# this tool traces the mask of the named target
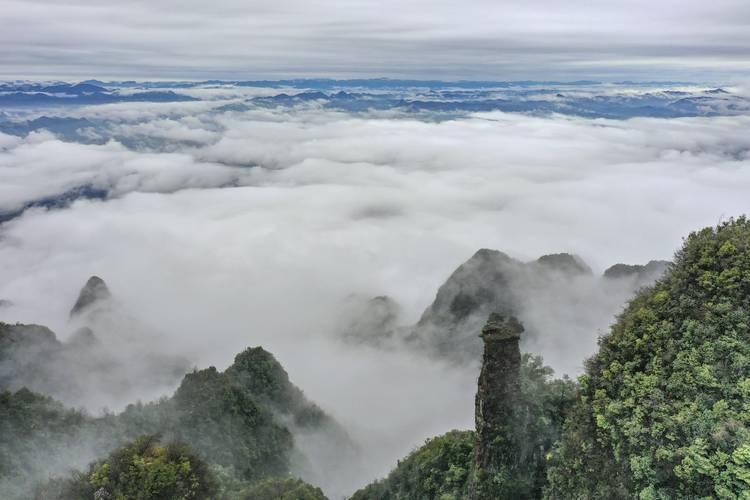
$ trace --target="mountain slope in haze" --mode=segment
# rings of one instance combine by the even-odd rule
[[[120,305],[101,278],[92,276],[82,288],[70,312],[70,328],[74,331],[66,341],[60,341],[55,333],[43,326],[0,323],[0,389],[13,391],[25,387],[35,392],[51,396],[70,406],[94,408],[110,407],[129,400],[150,399],[173,390],[191,366],[188,360],[179,356],[170,355],[168,349],[157,349],[161,341],[158,331],[140,323]]]
[[[632,280],[634,286],[640,287],[650,285],[665,273],[671,264],[671,261],[657,260],[653,260],[644,265],[631,265],[620,263],[613,265],[604,271],[603,278],[611,280]]]
[[[527,336],[523,345],[533,352],[537,343],[554,343],[558,337],[561,350],[576,337],[591,339],[598,328],[606,323],[638,288],[652,282],[666,270],[666,264],[653,261],[645,266],[613,266],[601,277],[597,277],[580,257],[565,253],[545,255],[535,261],[524,263],[496,250],[482,249],[455,270],[438,291],[434,302],[425,310],[410,337],[438,356],[456,360],[479,359],[482,351],[481,341],[476,335],[491,312],[517,316],[526,326]]]
[[[289,381],[287,373],[271,354],[260,348],[250,348],[237,355],[232,365],[223,373],[212,367],[187,374],[172,397],[146,404],[131,404],[120,414],[109,414],[95,418],[79,411],[70,410],[50,398],[26,390],[0,392],[0,428],[4,431],[0,441],[0,495],[4,498],[25,498],[32,487],[50,475],[66,474],[72,467],[80,467],[143,435],[160,435],[165,441],[186,443],[204,460],[221,472],[221,481],[246,487],[266,478],[285,477],[292,473],[316,480],[318,471],[308,465],[325,456],[327,466],[344,471],[360,458],[358,450],[341,426],[336,421],[307,399],[301,391]],[[295,435],[318,435],[317,442],[326,442],[331,449],[301,448],[295,445]],[[338,463],[329,456],[333,447],[339,452]],[[37,327],[26,331],[37,332]]]
[[[51,474],[66,472],[72,457],[89,456],[86,451],[87,445],[82,443],[80,439],[81,434],[90,424],[89,418],[82,412],[70,409],[49,397],[34,393],[24,388],[16,392],[0,391],[0,497],[7,499],[28,499],[36,483],[47,478]]]
[[[218,477],[246,485],[266,478],[296,474],[340,496],[343,482],[329,471],[333,466],[345,474],[361,474],[361,452],[343,427],[333,418],[305,397],[273,355],[258,346],[241,351],[224,373],[213,367],[190,372],[184,359],[151,352],[159,333],[140,324],[124,311],[103,280],[94,276],[87,281],[71,310],[71,327],[78,329],[64,343],[45,326],[0,323],[0,429],[6,430],[0,442],[0,498],[23,498],[35,481],[51,474],[64,474],[72,467],[80,467],[143,435],[159,435],[169,442],[184,442],[212,465],[222,470]],[[98,400],[103,393],[120,402],[130,395],[138,395],[121,413],[92,417],[85,412],[72,410],[54,399],[70,404]],[[175,394],[147,404],[135,403],[147,389]]]
[[[645,265],[618,264],[607,269],[602,276],[596,276],[581,258],[565,253],[546,255],[532,262],[522,262],[496,250],[481,249],[457,268],[439,288],[433,301],[425,310],[416,325],[406,326],[399,322],[400,309],[397,303],[387,296],[368,299],[353,296],[343,306],[343,324],[339,329],[339,335],[345,342],[389,349],[411,348],[420,353],[461,363],[475,363],[482,355],[482,342],[476,335],[491,311],[516,316],[524,323],[527,333],[523,340],[523,348],[528,351],[540,353],[562,373],[577,373],[582,348],[593,352],[597,333],[604,330],[615,316],[638,289],[652,283],[669,268],[667,261],[652,261]]]
[[[79,293],[78,297],[70,312],[71,317],[81,314],[86,309],[104,301],[110,298],[111,294],[105,282],[99,276],[93,276],[88,279],[86,283]]]

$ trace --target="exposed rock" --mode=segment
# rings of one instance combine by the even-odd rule
[[[111,296],[110,292],[105,282],[97,276],[91,276],[80,292],[76,302],[70,312],[71,317],[75,316],[88,309],[94,304],[101,301],[109,299]]]
[[[482,347],[475,334],[470,333],[479,330],[485,318],[494,311],[510,315],[517,310],[519,305],[511,284],[515,276],[520,272],[524,264],[499,251],[487,249],[481,249],[468,260],[456,269],[438,291],[435,300],[425,311],[414,329],[411,339],[423,344],[426,349],[442,356],[460,360],[466,358],[477,359],[481,354]]]
[[[460,362],[479,359],[482,352],[482,344],[474,333],[479,330],[490,313],[495,312],[502,314],[518,316],[528,304],[529,297],[542,297],[538,290],[546,290],[552,285],[560,288],[580,278],[593,277],[591,270],[580,257],[565,253],[546,255],[530,263],[524,263],[496,250],[480,249],[468,260],[456,269],[438,291],[435,300],[425,311],[414,329],[411,340],[421,343],[425,350],[441,357],[446,357]]]
[[[523,436],[522,414],[521,377],[521,356],[519,343],[523,327],[515,317],[491,314],[480,335],[484,343],[484,352],[475,403],[476,442],[475,449],[475,472],[478,483],[485,475],[495,473],[505,469],[515,469],[520,461],[519,451],[525,447],[517,441]],[[484,498],[481,493],[481,485],[477,484],[473,491],[473,498]]]
[[[509,282],[506,268],[519,266],[522,264],[499,251],[487,249],[480,249],[467,261],[458,268],[439,289],[434,302],[423,314],[418,325],[447,320],[453,322],[462,320],[481,308],[485,308],[491,305],[503,305],[512,301],[512,295],[502,287]]]

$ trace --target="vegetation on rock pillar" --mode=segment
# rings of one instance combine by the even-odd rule
[[[398,463],[397,467],[384,479],[373,483],[355,493],[351,500],[401,500],[424,499],[457,500],[472,497],[483,499],[540,498],[546,481],[547,455],[561,435],[563,421],[575,398],[575,384],[567,378],[552,379],[553,370],[543,365],[542,358],[518,352],[518,340],[522,327],[514,318],[492,315],[484,331],[484,341],[489,342],[477,394],[477,431],[455,431],[430,439],[420,448]]]
[[[470,498],[483,499],[497,498],[497,495],[517,497],[529,488],[525,478],[517,477],[517,471],[521,468],[526,430],[525,416],[521,404],[521,384],[520,377],[521,357],[519,342],[523,328],[516,318],[492,313],[482,331],[481,336],[484,342],[484,353],[475,404],[476,437],[474,471],[470,488]]]

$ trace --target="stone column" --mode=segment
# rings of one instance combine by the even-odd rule
[[[521,356],[519,342],[523,327],[515,317],[491,313],[480,335],[484,342],[484,353],[475,402],[475,420],[477,441],[475,447],[475,465],[470,497],[478,499],[488,498],[482,483],[490,475],[502,472],[511,474],[519,466],[522,443],[518,442],[525,432],[521,416],[521,395],[520,378]]]

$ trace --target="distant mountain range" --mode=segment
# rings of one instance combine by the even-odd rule
[[[527,88],[489,92],[485,90],[431,90],[410,96],[388,93],[348,92],[342,91],[327,93],[319,91],[309,91],[293,94],[282,93],[272,96],[255,98],[245,104],[234,104],[221,109],[228,111],[250,110],[253,106],[291,106],[314,102],[324,107],[349,112],[357,112],[394,109],[409,113],[434,113],[448,115],[496,111],[538,114],[559,114],[595,118],[625,119],[635,117],[649,117],[670,118],[692,116],[711,116],[742,113],[750,111],[750,100],[729,93],[722,89],[712,89],[696,92],[671,90],[647,92],[636,94],[598,94],[594,91],[568,93],[553,87]]]
[[[80,83],[57,83],[49,85],[44,83],[7,83],[0,83],[0,107],[82,105],[104,104],[118,102],[136,102],[140,101],[157,102],[193,101],[197,99],[168,90],[155,91],[147,90],[131,93],[121,93],[116,88],[109,88],[84,82]]]
[[[494,111],[541,114],[553,113],[585,117],[621,119],[636,117],[657,117],[712,116],[750,112],[750,100],[722,88],[696,86],[678,82],[628,82],[604,83],[593,81],[558,82],[552,81],[434,81],[375,79],[335,80],[327,79],[294,79],[290,80],[171,82],[100,81],[90,80],[78,83],[56,82],[0,82],[0,108],[19,108],[102,104],[118,102],[178,102],[200,100],[186,91],[193,89],[218,88],[257,88],[278,89],[279,93],[267,96],[253,97],[239,101],[235,99],[217,107],[217,111],[242,111],[259,107],[295,106],[310,103],[326,108],[355,113],[382,110],[396,110],[406,113],[431,113],[445,116]],[[0,132],[15,133],[2,125],[0,120]],[[42,124],[29,124],[29,129],[34,129]]]

